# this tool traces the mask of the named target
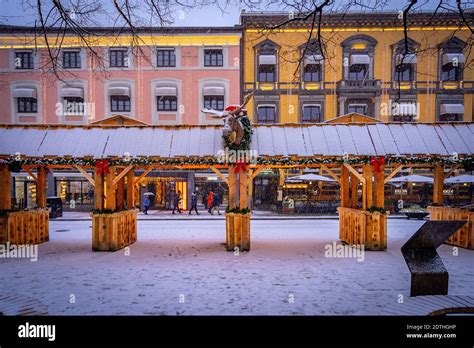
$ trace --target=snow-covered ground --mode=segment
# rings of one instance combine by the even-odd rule
[[[246,314],[255,315],[308,315],[379,314],[387,304],[396,303],[400,295],[409,296],[410,275],[399,248],[421,225],[421,221],[388,220],[389,235],[388,250],[384,252],[366,252],[364,261],[359,262],[354,258],[325,258],[325,246],[338,240],[338,220],[264,220],[252,222],[252,251],[238,255],[224,250],[225,220],[201,221],[143,221],[138,222],[138,241],[130,247],[130,256],[123,250],[116,252],[91,252],[91,221],[50,221],[50,241],[39,246],[39,258],[37,262],[24,259],[0,259],[1,292],[16,293],[36,298],[48,306],[51,315],[112,315],[116,314],[219,315]],[[454,257],[452,246],[443,245],[438,250],[450,274],[449,293],[453,295],[471,295],[474,287],[474,250],[459,249],[459,255]]]

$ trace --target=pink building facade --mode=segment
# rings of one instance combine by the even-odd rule
[[[238,28],[227,27],[223,28],[173,28],[156,30],[150,29],[140,37],[140,45],[131,46],[132,37],[126,33],[119,36],[102,29],[92,43],[96,56],[82,45],[78,45],[75,37],[68,37],[52,51],[57,57],[57,74],[53,70],[46,45],[27,28],[7,28],[0,32],[0,118],[1,124],[88,124],[116,115],[123,115],[139,121],[154,125],[197,124],[214,124],[219,122],[203,114],[200,109],[206,107],[222,109],[228,104],[239,103],[241,98],[240,67],[240,44],[241,34]]]

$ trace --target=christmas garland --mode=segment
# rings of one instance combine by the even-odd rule
[[[232,209],[227,208],[226,211],[226,213],[240,214],[245,215],[250,214],[250,209],[246,208],[241,209],[237,207]]]
[[[242,140],[240,144],[238,145],[237,145],[230,141],[229,136],[222,135],[222,136],[224,143],[224,147],[229,149],[230,150],[236,150],[234,151],[243,150],[248,150],[250,149],[251,137],[253,133],[253,128],[252,128],[250,119],[246,116],[243,116],[239,119],[244,129],[244,135]]]
[[[324,164],[341,164],[346,163],[352,165],[371,164],[373,156],[365,156],[348,158],[344,156],[334,156],[330,157],[306,157],[302,158],[294,157],[259,157],[254,164],[261,165],[286,166],[298,166]],[[129,159],[123,158],[112,158],[108,159],[108,166],[147,165],[179,166],[190,165],[202,165],[209,166],[222,164],[218,157],[203,157],[169,158],[134,157]],[[59,165],[69,165],[90,166],[95,167],[98,162],[102,162],[102,159],[86,158],[23,158],[19,160],[15,157],[0,160],[0,165],[6,165],[10,169],[19,170],[22,165],[36,165],[40,166]],[[432,157],[402,156],[385,156],[384,161],[385,165],[398,164],[421,164],[432,165],[436,164],[445,165],[460,164],[467,170],[473,170],[474,166],[474,156],[460,157],[442,157],[438,156]]]

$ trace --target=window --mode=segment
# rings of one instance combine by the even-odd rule
[[[80,97],[71,97],[67,96],[69,97],[63,97],[64,109],[64,114],[67,115],[83,115],[84,113],[84,99]]]
[[[131,110],[130,96],[111,96],[111,111],[114,112],[130,112]]]
[[[349,71],[349,80],[356,80],[358,81],[363,80],[366,78],[369,66],[366,64],[354,64],[350,66]]]
[[[276,107],[271,105],[261,105],[263,106],[258,106],[257,111],[257,122],[260,123],[275,123],[276,121]]]
[[[222,49],[205,49],[204,52],[204,66],[208,67],[217,66],[223,66],[223,53]]]
[[[464,110],[464,106],[460,101],[460,103],[453,104],[455,103],[449,104],[440,104],[439,109],[439,120],[445,122],[454,122],[461,121],[463,120]]]
[[[128,57],[127,50],[125,49],[111,49],[109,53],[110,57],[110,67],[128,67]]]
[[[452,63],[447,63],[442,66],[441,74],[442,76],[441,77],[442,81],[458,81],[462,78],[460,78],[461,74],[461,70],[459,66],[460,65],[456,66]]]
[[[348,113],[357,113],[365,115],[367,114],[367,105],[361,104],[349,104],[348,107]]]
[[[177,111],[177,97],[175,96],[157,96],[157,110],[160,111]]]
[[[63,68],[69,69],[72,68],[81,68],[81,61],[80,52],[78,51],[66,51],[64,52],[63,53]]]
[[[322,118],[321,107],[320,105],[304,105],[303,108],[302,122],[310,122],[317,123],[322,122]]]
[[[169,49],[158,49],[157,54],[157,67],[175,67],[176,65],[176,60],[175,51],[174,47]]]
[[[217,110],[221,111],[224,110],[224,96],[222,95],[205,95],[204,98],[204,108],[209,109]]]
[[[275,65],[269,65],[265,64],[263,65],[259,65],[259,82],[275,82]]]
[[[321,81],[321,68],[320,64],[306,64],[304,68],[304,81],[307,82],[317,82]]]
[[[37,98],[20,97],[18,98],[17,99],[17,107],[18,113],[36,113],[37,111]]]
[[[405,82],[414,80],[414,72],[413,65],[411,64],[404,64],[406,63],[397,65],[395,72],[395,77],[394,77],[396,81],[401,81]]]
[[[34,63],[33,56],[32,52],[15,52],[15,60],[14,65],[15,63],[15,69],[33,69],[34,67]]]

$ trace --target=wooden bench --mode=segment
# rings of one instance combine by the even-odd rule
[[[434,296],[425,296],[409,297],[402,303],[398,303],[387,306],[381,313],[383,315],[418,316],[434,316],[443,315],[451,313],[474,313],[474,297],[470,296],[451,296],[438,295]]]
[[[12,294],[0,294],[0,315],[9,316],[39,316],[48,315],[47,306],[43,304],[43,303],[36,299],[20,295]]]

